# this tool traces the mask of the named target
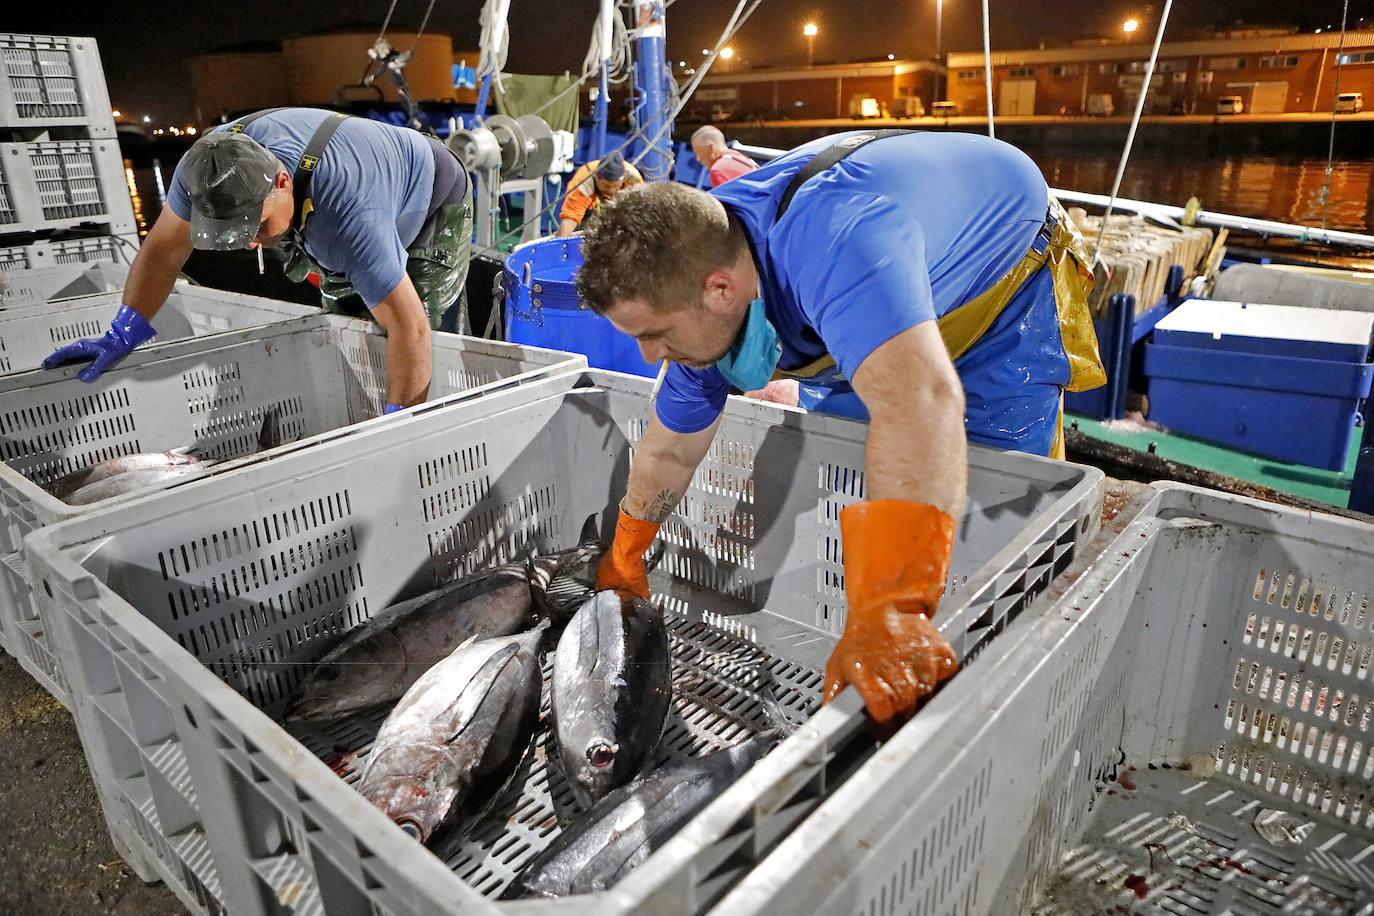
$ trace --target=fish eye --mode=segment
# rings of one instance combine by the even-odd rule
[[[609,745],[602,743],[598,743],[588,748],[586,752],[587,758],[592,765],[599,768],[608,766],[615,760],[615,748]]]
[[[317,667],[316,671],[316,675],[323,680],[335,680],[339,675],[340,671],[339,666],[335,663],[326,663]]]
[[[407,818],[396,822],[401,829],[408,835],[415,839],[423,842],[423,832],[418,824],[411,819]]]

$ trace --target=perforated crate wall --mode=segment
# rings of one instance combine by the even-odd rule
[[[75,262],[28,270],[15,270],[5,273],[4,288],[0,292],[0,302],[6,308],[45,304],[51,301],[123,290],[128,278],[127,266],[105,262],[88,263]]]
[[[1369,686],[1374,593],[1374,527],[1188,487],[1156,485],[1152,500],[1061,595],[1034,607],[948,687],[721,905],[723,912],[1001,913],[1069,914],[1128,913],[1358,914],[1374,908],[1374,700]],[[1286,819],[1293,841],[1275,840],[1270,824]],[[975,855],[964,837],[996,838]]]
[[[37,532],[27,541],[44,620],[73,679],[76,714],[113,828],[163,880],[176,882],[184,859],[166,855],[124,820],[126,785],[179,784],[185,759],[190,785],[153,803],[175,814],[198,809],[197,823],[177,822],[187,833],[206,835],[213,861],[194,886],[220,881],[227,910],[270,913],[286,896],[308,908],[396,913],[500,911],[489,899],[548,841],[561,790],[537,756],[524,791],[496,821],[478,831],[446,863],[422,853],[338,777],[353,778],[352,753],[366,748],[381,716],[353,718],[288,734],[268,717],[279,715],[309,665],[348,629],[398,598],[468,571],[518,556],[531,544],[567,545],[589,512],[607,522],[650,407],[649,380],[588,371],[410,415],[148,499]],[[665,533],[666,553],[653,585],[671,620],[680,688],[666,753],[693,753],[734,741],[760,725],[760,698],[750,693],[748,671],[771,671],[777,698],[796,713],[814,709],[834,631],[816,623],[815,600],[825,565],[826,503],[836,495],[823,476],[824,467],[861,468],[865,428],[861,424],[733,399],[709,457]],[[643,905],[701,909],[787,833],[829,786],[813,771],[834,761],[809,725],[701,816],[678,859],[652,859],[610,894],[583,903],[604,913],[633,912]],[[1098,472],[1043,459],[973,449],[969,493],[953,565],[965,588],[950,600],[949,626],[961,619],[961,600],[993,588],[1009,568],[1054,552],[1065,532],[1096,530]],[[154,722],[155,753],[137,728]],[[849,709],[849,727],[862,729],[862,718]]]
[[[96,41],[92,38],[10,34],[0,34],[0,59],[4,66],[0,74],[0,128],[63,127],[83,127],[91,137],[114,138],[115,130],[112,111]]]
[[[321,314],[309,307],[196,288],[172,295],[153,323],[167,332],[177,322],[186,330],[196,324],[284,319],[278,323],[139,350],[90,386],[75,379],[75,370],[37,372],[0,377],[0,634],[0,644],[64,704],[70,692],[40,621],[25,567],[21,539],[35,529],[122,501],[152,496],[161,487],[84,506],[67,505],[44,490],[42,484],[109,459],[194,445],[205,458],[224,461],[256,455],[265,412],[274,411],[284,443],[327,433],[379,416],[387,400],[386,339],[374,323]],[[431,399],[462,396],[491,385],[518,384],[550,372],[581,367],[585,361],[563,353],[437,333],[433,335]],[[103,331],[117,300],[49,324],[52,343]],[[232,462],[209,469],[211,476],[232,469]],[[8,319],[0,312],[0,345]]]
[[[5,231],[33,231],[68,228],[86,224],[98,224],[106,234],[128,235],[136,231],[132,206],[117,140],[111,139],[40,141],[0,143],[0,157],[9,203],[16,215]]]

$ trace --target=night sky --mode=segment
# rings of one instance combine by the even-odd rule
[[[178,124],[191,118],[192,96],[186,60],[196,53],[232,45],[341,28],[380,29],[389,0],[298,0],[291,2],[232,0],[218,3],[142,0],[99,4],[11,3],[2,23],[5,31],[68,35],[94,35],[98,40],[114,106]],[[936,0],[895,3],[890,0],[765,0],[735,39],[736,66],[758,63],[781,65],[804,62],[806,49],[800,26],[809,20],[820,24],[814,52],[816,62],[931,56],[935,50]],[[1019,0],[990,0],[992,48],[1032,47],[1081,37],[1119,34],[1120,23],[1131,15],[1141,19],[1150,41],[1164,2],[1137,3],[1132,0],[1057,0],[1053,3]],[[558,72],[580,69],[596,13],[596,0],[512,0],[510,18],[512,34],[507,69],[516,72]],[[1294,3],[1290,0],[1241,0],[1219,3],[1176,3],[1165,38],[1185,38],[1191,29],[1223,25],[1295,25],[1305,30],[1340,23],[1340,2]],[[734,10],[735,0],[679,0],[668,9],[669,47],[673,60],[700,61],[702,48],[712,46]],[[944,0],[942,49],[971,51],[981,49],[981,3],[977,0]],[[427,31],[449,34],[460,48],[478,46],[480,3],[436,0]],[[424,13],[427,0],[397,0],[391,28],[414,30]],[[1374,23],[1374,0],[1351,0],[1350,27],[1364,16]]]

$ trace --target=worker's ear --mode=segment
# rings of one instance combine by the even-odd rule
[[[285,168],[279,168],[274,184],[275,188],[283,190],[291,186],[291,177]]]
[[[705,280],[703,294],[703,304],[709,311],[719,314],[726,314],[732,311],[737,284],[733,275],[728,270],[718,270],[710,273]]]

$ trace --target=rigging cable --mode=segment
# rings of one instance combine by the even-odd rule
[[[988,123],[988,134],[989,138],[995,138],[994,125],[994,110],[992,90],[990,43],[990,17],[988,0],[982,0],[983,33],[986,104]]]
[[[1325,181],[1320,196],[1322,207],[1322,229],[1326,230],[1327,226],[1329,203],[1329,192],[1333,168],[1334,140],[1336,123],[1337,103],[1340,97],[1339,88],[1342,64],[1344,42],[1346,34],[1349,0],[1344,0],[1341,27],[1341,35],[1339,39],[1328,149],[1328,154],[1325,172]]]
[[[1161,44],[1169,16],[1173,0],[1166,0],[1141,88],[1120,161],[1118,166],[1093,253],[1093,269],[1101,262],[1101,250],[1110,216],[1118,195],[1137,129],[1149,91]]]

